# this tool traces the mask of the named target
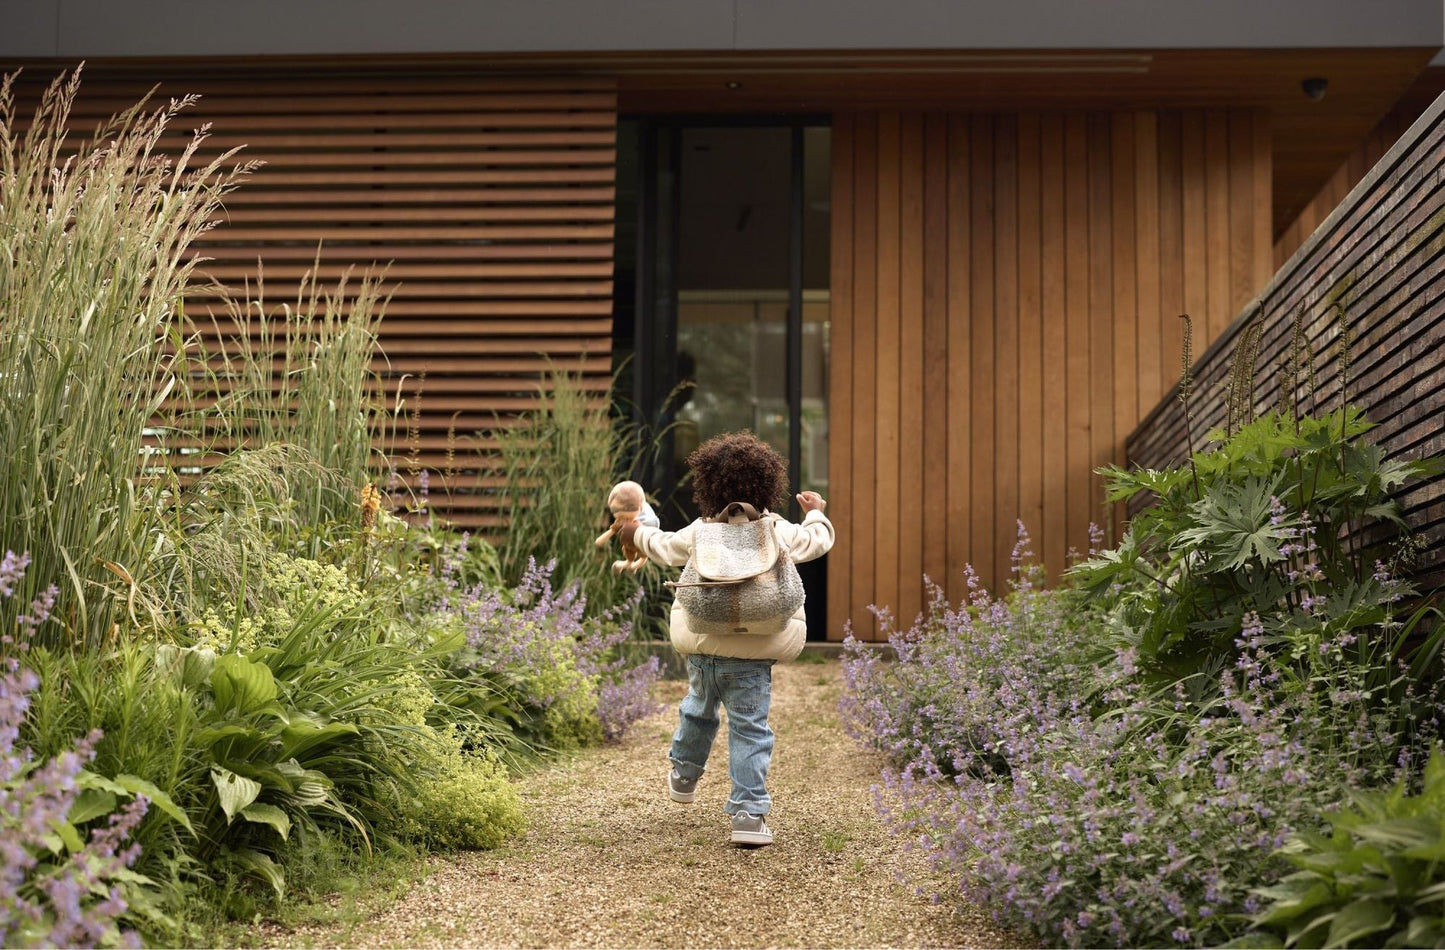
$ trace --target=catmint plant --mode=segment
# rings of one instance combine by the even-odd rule
[[[928,614],[910,629],[889,631],[898,659],[890,664],[850,639],[845,664],[844,718],[851,735],[885,755],[888,764],[877,792],[878,806],[894,833],[927,851],[935,867],[957,881],[956,895],[991,908],[1000,921],[1070,946],[1211,946],[1240,936],[1259,907],[1254,888],[1267,886],[1290,869],[1275,853],[1291,833],[1317,827],[1353,786],[1405,776],[1439,734],[1439,695],[1400,687],[1391,653],[1358,624],[1296,625],[1296,643],[1280,643],[1281,618],[1246,612],[1228,649],[1198,673],[1162,683],[1144,677],[1138,647],[1106,636],[1106,622],[1076,591],[1042,589],[1022,563],[1023,543],[1016,553],[1014,590],[995,600],[971,577],[969,602],[951,606],[936,591]],[[1293,519],[1301,576],[1308,579],[1309,532]],[[1307,617],[1296,600],[1279,609]],[[1381,570],[1378,584],[1394,583]]]
[[[639,664],[617,650],[630,636],[630,625],[620,618],[634,606],[630,603],[588,617],[586,599],[576,583],[559,592],[552,589],[552,565],[539,566],[532,560],[516,588],[508,592],[478,585],[466,590],[450,590],[443,599],[442,609],[461,618],[467,645],[466,666],[498,675],[513,683],[532,703],[541,708],[552,726],[586,733],[595,727],[604,739],[619,740],[633,723],[657,711],[649,690],[660,674],[660,663],[655,656]]]
[[[141,853],[138,844],[125,844],[146,813],[149,801],[139,795],[83,841],[69,819],[82,789],[80,778],[102,734],[95,729],[68,750],[45,762],[37,761],[32,751],[19,745],[20,731],[30,707],[30,695],[41,685],[38,677],[12,656],[1,659],[0,686],[0,946],[139,946],[139,936],[119,923],[128,910],[127,889],[138,881],[129,871]],[[0,565],[0,597],[9,597],[30,558],[7,551]],[[36,603],[21,624],[39,624],[47,620],[48,604]]]

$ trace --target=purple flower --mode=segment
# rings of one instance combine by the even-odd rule
[[[996,918],[1067,945],[1208,945],[1232,940],[1255,887],[1272,884],[1288,867],[1273,854],[1291,829],[1317,825],[1320,815],[1340,805],[1345,781],[1393,775],[1409,760],[1398,748],[1426,749],[1439,733],[1440,687],[1432,686],[1429,696],[1403,692],[1417,714],[1408,733],[1358,714],[1368,707],[1365,673],[1382,670],[1386,680],[1397,674],[1388,658],[1371,660],[1365,630],[1354,640],[1298,629],[1299,613],[1287,603],[1247,613],[1208,679],[1179,680],[1161,692],[1140,688],[1139,632],[1081,607],[1075,594],[1021,584],[997,600],[966,570],[967,602],[955,606],[932,598],[927,613],[907,629],[888,631],[898,660],[890,664],[851,639],[845,643],[843,721],[850,735],[886,758],[877,805],[889,828],[926,854],[935,870],[950,876],[961,896],[993,908]],[[1315,526],[1305,518],[1289,524],[1299,548],[1294,567],[1304,583],[1315,573]],[[1114,663],[1098,666],[1102,645]],[[1274,514],[1289,518],[1277,499]],[[1332,647],[1315,657],[1320,641]]]
[[[92,946],[104,943],[139,943],[134,934],[121,930],[117,921],[128,909],[124,887],[110,883],[140,857],[139,845],[123,846],[147,811],[148,801],[138,797],[109,819],[107,827],[93,831],[84,848],[55,857],[50,843],[56,827],[67,821],[79,791],[77,776],[92,757],[101,733],[93,731],[68,750],[35,768],[32,750],[15,748],[20,726],[29,707],[29,695],[40,685],[37,676],[9,661],[7,672],[0,676],[0,943],[9,946],[18,929],[47,921],[50,927],[43,942],[59,946]]]

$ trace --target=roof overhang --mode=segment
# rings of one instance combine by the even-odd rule
[[[1445,11],[1437,0],[916,0],[414,0],[103,0],[0,0],[0,57],[104,58],[116,57],[515,53],[520,52],[847,50],[887,48],[900,50],[1179,49],[1231,49],[1441,46],[1445,41]]]
[[[92,75],[114,69],[160,78],[160,69],[389,69],[543,71],[616,76],[623,111],[646,113],[794,113],[879,108],[985,111],[1011,110],[1250,107],[1270,112],[1274,137],[1274,221],[1282,229],[1421,74],[1445,41],[1445,5],[1438,0],[1016,0],[489,0],[247,0],[0,0],[0,72],[9,64],[71,65],[86,58]],[[1322,99],[1305,95],[1304,79],[1328,80]]]

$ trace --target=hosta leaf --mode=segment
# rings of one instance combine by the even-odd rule
[[[1286,945],[1301,950],[1310,950],[1324,946],[1329,923],[1333,915],[1312,915],[1297,920],[1287,928]]]
[[[225,739],[240,737],[250,739],[262,740],[266,737],[265,733],[251,726],[238,723],[234,723],[223,726],[202,728],[194,734],[194,741],[203,748],[208,748]]]
[[[119,801],[113,792],[92,788],[81,790],[76,797],[67,816],[70,823],[80,825],[114,811]]]
[[[1427,888],[1423,889],[1416,895],[1415,902],[1418,905],[1428,903],[1445,899],[1445,880],[1434,884]]]
[[[1278,937],[1271,934],[1252,932],[1241,936],[1221,945],[1226,950],[1284,950],[1286,944]]]
[[[1361,899],[1348,904],[1333,916],[1326,942],[1331,947],[1343,947],[1359,939],[1386,929],[1393,924],[1395,917],[1394,909],[1379,900]]]
[[[291,757],[300,757],[315,748],[341,736],[358,734],[359,730],[353,724],[336,722],[324,724],[302,720],[293,722],[282,730],[283,747],[280,755]]]
[[[227,817],[229,824],[241,810],[252,804],[263,790],[261,784],[221,767],[212,767],[211,774],[217,789],[221,806]]]
[[[251,822],[268,825],[276,830],[284,840],[288,838],[291,825],[291,821],[288,815],[281,809],[273,805],[258,802],[252,804],[241,810],[242,817]]]
[[[232,857],[244,868],[266,881],[275,891],[278,897],[283,897],[285,884],[284,874],[279,866],[267,855],[253,849],[243,849],[232,852]]]
[[[184,810],[180,808],[168,794],[150,782],[137,776],[129,774],[120,774],[116,778],[114,783],[132,795],[144,795],[150,802],[152,806],[179,823],[193,834],[195,833],[189,818]]]
[[[303,768],[294,758],[275,765],[275,770],[282,778],[276,785],[286,790],[285,796],[288,802],[300,808],[312,808],[326,803],[329,799],[334,783],[325,773],[317,770]]]
[[[209,681],[213,673],[218,658],[214,651],[206,648],[191,648],[184,651],[182,671],[182,684],[194,689]]]
[[[266,665],[235,654],[228,654],[217,659],[211,678],[217,707],[220,711],[245,714],[257,711],[274,700],[278,694],[278,688],[271,670]]]
[[[194,689],[208,683],[218,654],[210,648],[199,647],[179,648],[169,644],[162,644],[156,648],[156,666],[179,674],[181,685]]]
[[[1287,877],[1272,887],[1259,889],[1257,893],[1272,900],[1272,904],[1252,921],[1257,925],[1278,925],[1293,920],[1308,911],[1333,899],[1333,889],[1313,874],[1296,873]]]
[[[78,830],[71,822],[63,820],[55,820],[50,823],[51,829],[61,845],[67,850],[73,853],[78,853],[84,850],[85,844]],[[58,855],[61,849],[51,842],[50,846]]]
[[[1440,826],[1438,820],[1422,815],[1381,822],[1362,824],[1354,829],[1355,834],[1364,840],[1383,845],[1395,850],[1425,846],[1437,842],[1440,837]]]
[[[1439,947],[1445,940],[1445,927],[1441,927],[1444,921],[1439,917],[1425,915],[1412,918],[1404,934],[1403,945],[1413,947]]]

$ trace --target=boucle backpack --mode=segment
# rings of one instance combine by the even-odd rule
[[[780,632],[805,601],[803,583],[788,553],[779,545],[772,520],[745,503],[734,502],[715,518],[697,523],[693,550],[678,581],[666,583],[674,590],[694,634],[773,633]]]

